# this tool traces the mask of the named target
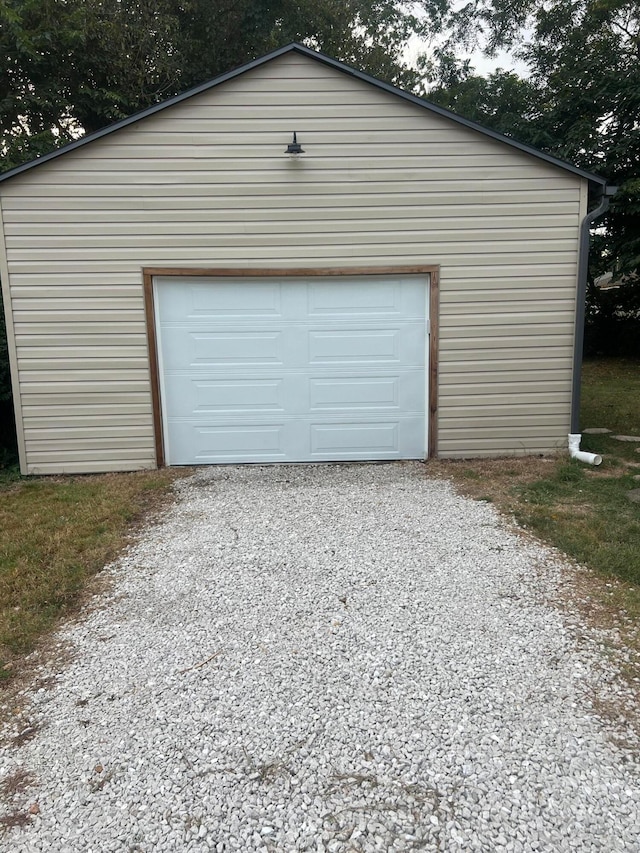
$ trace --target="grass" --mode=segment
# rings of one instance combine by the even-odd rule
[[[603,359],[599,360],[586,361],[583,367],[583,378],[581,416],[583,428],[593,426],[604,426],[624,434],[640,435],[640,362],[631,360],[617,359]],[[597,442],[600,439],[590,435],[589,439]]]
[[[628,493],[640,485],[634,477],[640,475],[640,443],[617,441],[609,435],[583,435],[582,448],[603,455],[603,464],[595,469],[574,460],[562,460],[556,463],[551,474],[518,490],[520,505],[516,512],[519,521],[582,563],[602,574],[613,576],[640,588],[640,505],[629,500]],[[640,436],[640,363],[612,359],[585,363],[583,377],[582,427],[606,427],[615,433]]]
[[[633,473],[613,469],[613,464],[597,473],[585,469],[581,462],[571,460],[555,466],[551,475],[521,488],[519,494],[521,504],[516,511],[516,516],[520,522],[583,564],[604,575],[611,575],[640,587],[640,507],[626,498],[629,491],[640,484],[633,480]]]
[[[172,481],[184,474],[183,470],[168,469],[160,471],[75,477],[30,479],[21,478],[16,470],[4,469],[0,474],[0,679],[7,680],[21,670],[24,656],[35,649],[39,640],[65,616],[75,612],[84,599],[89,579],[114,558],[127,542],[137,521],[166,500]]]
[[[640,443],[616,441],[611,435],[583,435],[581,449],[602,454],[604,463],[597,468],[570,459],[564,452],[556,457],[530,457],[486,460],[436,461],[428,463],[429,470],[452,479],[460,491],[477,499],[489,500],[543,540],[566,553],[592,572],[581,577],[578,596],[586,603],[589,617],[603,627],[621,630],[623,641],[638,654],[630,676],[640,680],[640,504],[629,501],[628,492],[640,487],[640,452]],[[581,427],[603,427],[612,430],[612,434],[640,435],[640,363],[621,359],[585,362],[583,373]]]

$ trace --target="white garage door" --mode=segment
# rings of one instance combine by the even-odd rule
[[[425,457],[426,328],[427,276],[390,277],[224,278],[155,277],[154,286],[166,463],[170,464],[408,459]]]

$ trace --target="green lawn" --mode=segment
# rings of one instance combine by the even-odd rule
[[[640,443],[618,441],[608,435],[583,435],[581,448],[603,455],[603,464],[596,469],[574,460],[566,460],[556,465],[550,475],[520,488],[522,504],[516,513],[521,522],[570,555],[601,573],[614,575],[624,580],[640,586],[640,504],[629,501],[628,492],[640,488],[640,458]],[[612,430],[613,434],[640,435],[640,363],[612,359],[584,363],[581,427],[603,427]]]
[[[33,650],[39,639],[56,624],[60,617],[73,612],[82,600],[90,578],[116,555],[126,542],[135,522],[165,499],[175,478],[184,474],[184,470],[167,469],[160,471],[81,477],[21,479],[14,470],[5,471],[0,478],[0,679],[7,679],[20,670],[21,656]]]
[[[582,400],[581,413],[581,428],[592,427],[606,427],[622,434],[640,435],[640,362],[621,359],[587,360],[583,366]],[[589,441],[594,441],[593,437],[589,437]]]

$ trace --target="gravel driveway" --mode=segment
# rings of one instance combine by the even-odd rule
[[[102,604],[61,634],[75,651],[50,686],[28,694],[30,722],[39,729],[20,746],[4,746],[0,755],[0,779],[29,771],[37,782],[15,795],[14,810],[40,807],[26,827],[8,829],[0,838],[1,851],[55,853],[223,851],[484,851],[640,851],[640,785],[636,760],[615,748],[587,701],[601,675],[593,644],[577,646],[573,630],[545,597],[560,584],[563,569],[551,553],[509,532],[490,506],[456,496],[448,483],[426,479],[424,465],[410,463],[389,465],[208,468],[177,484],[179,500],[110,571],[115,583]]]

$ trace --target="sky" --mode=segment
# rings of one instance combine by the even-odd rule
[[[495,56],[488,57],[483,54],[481,49],[477,49],[471,52],[460,51],[460,59],[470,59],[476,74],[483,76],[487,76],[499,69],[506,71],[513,71],[522,77],[527,77],[529,73],[528,67],[508,52],[504,50],[497,52]],[[418,36],[414,36],[410,39],[408,48],[405,52],[404,58],[409,64],[413,64],[418,54],[423,53],[429,53],[429,44]],[[467,4],[467,0],[451,0],[451,5],[454,10],[458,10]],[[534,35],[530,29],[525,28],[522,34],[525,39]],[[416,12],[411,5],[411,10]]]
[[[528,70],[526,65],[506,52],[500,51],[493,57],[486,57],[481,52],[476,52],[468,55],[478,74],[486,76],[500,68],[504,70],[513,70],[520,76],[528,76]]]
[[[526,65],[505,51],[499,51],[495,56],[487,57],[479,50],[468,53],[461,52],[461,58],[469,58],[477,74],[483,76],[487,76],[498,69],[515,71],[518,75],[523,77],[528,76],[528,70]],[[410,40],[409,46],[405,54],[405,60],[412,65],[419,53],[429,52],[429,45],[416,36]]]

